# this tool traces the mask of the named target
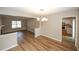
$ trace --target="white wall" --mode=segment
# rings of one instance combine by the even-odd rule
[[[0,35],[0,50],[7,50],[16,46],[17,46],[17,37],[16,33],[12,33],[10,34]]]
[[[59,41],[62,41],[62,18],[65,17],[74,17],[78,16],[77,12],[79,11],[75,10],[68,10],[70,11],[66,11],[54,14],[48,16],[48,21],[46,22],[42,22],[42,27],[41,25],[42,29],[42,35],[46,36]]]

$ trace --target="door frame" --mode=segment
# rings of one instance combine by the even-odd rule
[[[61,19],[62,19],[61,22],[61,36],[62,39],[62,25],[63,18],[70,17],[75,17],[75,40],[74,38],[75,44],[76,49],[77,47],[77,30],[78,32],[77,27],[77,23],[78,17],[76,16],[62,16]],[[61,43],[62,42],[63,38],[62,40],[61,38]]]

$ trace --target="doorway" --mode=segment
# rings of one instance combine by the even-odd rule
[[[62,18],[62,40],[63,42],[68,44],[76,46],[75,45],[75,40],[76,28],[76,17],[66,17]]]

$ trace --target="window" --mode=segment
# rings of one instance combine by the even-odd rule
[[[21,21],[12,21],[12,28],[21,28]]]

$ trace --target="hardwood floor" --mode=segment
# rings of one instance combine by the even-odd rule
[[[69,45],[68,43],[60,42],[54,40],[43,36],[40,36],[36,38],[35,39],[34,34],[28,31],[19,31],[21,32],[17,32],[18,42],[18,46],[7,51],[76,51],[76,47],[73,45]]]

